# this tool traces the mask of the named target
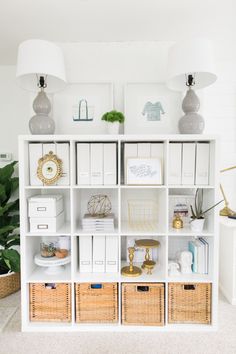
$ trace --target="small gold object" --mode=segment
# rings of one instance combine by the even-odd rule
[[[129,266],[126,266],[121,269],[121,274],[125,276],[131,277],[135,277],[141,275],[142,271],[139,267],[133,265],[133,262],[135,249],[134,247],[130,247],[128,248],[129,256]]]
[[[152,270],[154,269],[156,262],[151,260],[147,261],[145,261],[145,269],[147,269],[147,274],[150,275],[152,274]]]
[[[154,267],[156,263],[156,262],[150,259],[150,248],[155,248],[159,247],[160,243],[159,241],[151,239],[140,239],[135,241],[135,245],[140,248],[145,248],[146,250],[145,259],[142,265],[142,268],[148,270],[148,273],[146,274],[151,274],[151,271]]]
[[[183,221],[178,213],[174,218],[172,224],[173,228],[178,229],[184,228],[183,227]]]
[[[52,185],[58,181],[61,178],[62,174],[62,162],[51,150],[49,153],[44,155],[43,157],[38,160],[37,177],[46,185]]]

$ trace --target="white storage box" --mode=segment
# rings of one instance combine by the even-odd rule
[[[55,217],[63,212],[63,196],[58,194],[59,195],[37,195],[29,198],[28,201],[28,216],[32,218],[40,218],[44,217],[48,218]]]
[[[58,215],[54,217],[33,217],[29,218],[30,224],[30,232],[37,232],[42,233],[57,232],[63,224],[64,222],[64,211]]]

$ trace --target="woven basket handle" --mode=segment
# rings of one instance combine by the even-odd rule
[[[149,286],[137,286],[137,291],[140,292],[148,292],[149,290]]]
[[[90,287],[92,289],[102,289],[102,284],[91,284]]]
[[[45,288],[45,289],[50,290],[55,290],[56,288],[56,284],[54,283],[46,283],[44,284]]]
[[[194,284],[184,284],[183,287],[183,289],[188,291],[189,290],[195,290],[196,289],[196,285]]]

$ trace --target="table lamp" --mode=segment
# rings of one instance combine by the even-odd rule
[[[208,86],[214,83],[217,78],[214,67],[214,58],[212,45],[210,41],[205,39],[190,39],[173,45],[170,49],[168,54],[167,77],[166,85],[169,89],[177,91],[185,91],[187,87],[188,89],[182,103],[182,108],[185,114],[179,121],[179,130],[181,134],[199,134],[203,133],[205,125],[203,117],[198,113],[200,106],[200,101],[194,90],[200,89]]]
[[[51,108],[51,104],[46,94],[46,93],[52,93],[60,90],[64,88],[66,84],[66,79],[64,61],[62,50],[55,44],[44,40],[35,39],[29,40],[23,42],[19,45],[17,63],[16,76],[18,84],[23,88],[29,91],[39,91],[38,94],[33,103],[33,108],[36,114],[29,120],[29,127],[32,134],[53,134],[55,130],[55,122],[49,115]]]

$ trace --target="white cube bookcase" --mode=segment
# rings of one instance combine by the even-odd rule
[[[188,226],[178,230],[172,228],[169,218],[169,195],[191,195],[199,188],[204,188],[204,201],[209,205],[216,203],[219,199],[218,189],[218,141],[215,136],[205,135],[85,135],[68,135],[38,136],[19,136],[20,209],[21,227],[21,265],[22,331],[128,331],[209,331],[217,329],[218,289],[218,228],[217,215],[218,209],[216,208],[207,216],[206,225],[202,234],[194,234]],[[97,193],[107,194],[111,200],[115,217],[115,228],[112,233],[98,234],[107,236],[112,235],[117,237],[119,248],[119,271],[115,273],[79,273],[79,239],[83,237],[92,236],[96,237],[96,234],[84,232],[81,226],[81,221],[86,209],[87,202],[90,196]],[[58,232],[46,235],[53,240],[60,235],[68,235],[71,239],[71,263],[67,264],[63,272],[55,275],[47,275],[42,268],[35,265],[34,258],[35,253],[39,252],[40,234],[30,233],[27,206],[27,201],[30,196],[41,194],[53,194],[58,193],[63,194],[65,206],[65,223]],[[121,287],[123,282],[135,282],[142,283],[161,282],[165,284],[165,323],[164,327],[150,326],[124,326],[121,322]],[[210,325],[192,324],[168,324],[168,286],[169,282],[204,283],[212,283],[212,320]],[[118,301],[118,324],[78,324],[75,320],[75,303],[74,284],[81,282],[95,283],[109,282],[118,283],[119,296]],[[70,147],[70,184],[65,186],[60,185],[52,186],[31,186],[29,176],[29,144],[32,142],[48,143],[53,142],[68,142]],[[76,170],[76,146],[78,142],[94,143],[113,142],[117,144],[118,161],[117,166],[117,185],[77,185]],[[168,183],[169,155],[169,148],[171,143],[183,143],[186,142],[209,142],[210,150],[209,185],[173,185]],[[70,283],[72,287],[71,295],[72,311],[72,323],[36,322],[29,322],[29,283]],[[163,143],[163,185],[124,185],[124,143],[149,143]],[[209,244],[209,274],[193,274],[170,277],[168,273],[168,258],[172,258],[176,251],[186,248],[189,240],[198,236],[202,236],[206,238]],[[121,276],[121,267],[127,263],[126,241],[129,236],[138,237],[150,237],[158,240],[161,245],[157,252],[158,262],[152,274],[148,275],[144,272],[138,277],[133,278]],[[135,198],[141,200],[153,199],[157,205],[158,215],[156,227],[147,231],[140,229],[134,230],[129,226],[127,210],[127,201]]]

